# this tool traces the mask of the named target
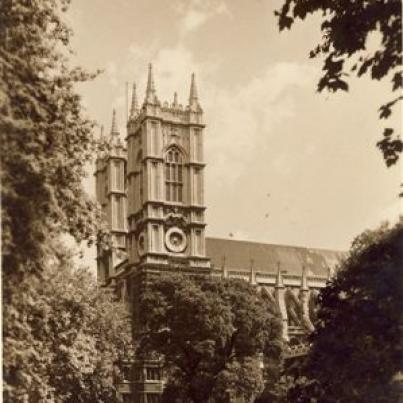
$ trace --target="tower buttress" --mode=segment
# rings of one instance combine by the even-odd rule
[[[302,312],[302,317],[303,323],[307,330],[311,332],[315,329],[310,319],[309,314],[309,305],[308,307],[309,299],[309,290],[307,274],[306,268],[304,265],[302,269],[301,284],[299,298],[301,304]]]
[[[275,286],[275,293],[274,291],[276,303],[278,307],[282,321],[282,333],[283,339],[288,341],[288,317],[285,300],[285,286],[284,286],[280,263],[278,263],[278,267]]]

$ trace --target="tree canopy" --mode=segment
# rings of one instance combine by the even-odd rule
[[[402,100],[401,89],[403,84],[402,75],[402,5],[400,0],[283,0],[283,4],[280,10],[276,12],[280,30],[290,29],[296,20],[302,20],[315,13],[322,13],[323,21],[321,25],[322,41],[310,53],[311,58],[323,56],[323,74],[318,83],[318,92],[326,89],[330,91],[348,90],[348,78],[352,73],[359,77],[368,74],[375,80],[390,79],[392,92],[396,95],[389,101],[379,107],[379,118],[386,119],[391,115],[393,107]],[[403,150],[403,144],[399,133],[395,134],[394,128],[386,127],[383,133],[383,139],[376,144],[382,151],[387,166],[395,164]],[[372,33],[376,33],[380,36],[379,46],[372,48],[368,46],[368,39]]]
[[[320,294],[318,318],[315,330],[311,337],[312,348],[297,383],[297,387],[291,390],[291,402],[311,402],[313,398],[323,403],[336,401],[349,402],[397,402],[399,398],[396,392],[396,380],[403,372],[403,221],[391,229],[385,225],[374,231],[366,231],[354,241],[349,256],[342,265],[335,278]]]
[[[242,280],[224,280],[205,278],[194,278],[178,275],[165,275],[155,279],[149,286],[141,303],[141,314],[144,326],[142,336],[139,340],[140,351],[162,357],[167,379],[167,386],[163,396],[166,402],[178,401],[207,402],[211,397],[223,403],[236,396],[242,396],[248,401],[252,396],[256,396],[263,390],[264,382],[260,366],[263,355],[270,357],[272,366],[278,366],[281,359],[282,345],[280,321],[254,287]]]
[[[4,401],[9,402],[43,402],[46,396],[55,397],[60,402],[70,403],[116,402],[115,383],[119,376],[119,364],[130,358],[132,348],[130,319],[125,305],[116,301],[110,290],[98,288],[94,277],[87,268],[74,269],[72,255],[59,244],[53,258],[43,270],[41,281],[35,278],[21,285],[22,292],[14,304],[3,306],[3,336],[7,341],[3,351]]]
[[[28,2],[22,0],[10,1],[0,1],[0,56],[2,60],[0,78],[0,122],[2,166],[1,172],[3,276],[7,287],[12,278],[17,284],[25,273],[37,273],[42,270],[43,260],[51,250],[47,240],[62,233],[69,233],[78,241],[87,240],[94,236],[97,224],[98,211],[95,205],[87,196],[83,188],[82,179],[86,174],[84,165],[92,159],[96,145],[92,131],[94,123],[84,116],[79,97],[74,87],[76,83],[95,77],[79,68],[71,68],[68,63],[69,43],[72,32],[62,19],[70,0],[36,0]],[[13,293],[9,290],[3,294],[8,303]]]
[[[86,164],[92,159],[97,146],[93,133],[94,123],[84,115],[79,96],[75,90],[76,83],[92,79],[94,75],[69,65],[71,29],[65,23],[64,14],[69,6],[70,0],[0,1],[0,55],[2,62],[0,72],[0,150],[2,158],[1,187],[3,319],[4,388],[6,401],[41,401],[49,393],[66,402],[106,401],[106,395],[111,395],[111,363],[117,356],[125,335],[119,307],[115,306],[111,296],[97,289],[89,273],[82,270],[73,270],[70,261],[73,257],[58,244],[62,234],[70,234],[79,242],[93,240],[98,228],[100,212],[83,190],[82,180],[86,173]]]

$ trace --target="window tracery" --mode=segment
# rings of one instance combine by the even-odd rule
[[[167,150],[165,161],[165,178],[166,196],[166,200],[172,202],[177,202],[182,203],[183,199],[183,158],[181,153],[175,146]]]

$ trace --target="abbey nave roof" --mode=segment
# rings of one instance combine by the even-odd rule
[[[311,249],[311,248],[269,244],[254,242],[229,239],[213,238],[206,237],[206,254],[211,260],[212,265],[216,268],[225,268],[229,270],[235,270],[243,271],[252,269],[257,272],[265,272],[276,273],[279,265],[284,273],[291,275],[300,275],[304,266],[308,275],[324,277],[328,276],[329,268],[332,272],[336,267],[340,259],[344,256],[344,252],[319,249]]]

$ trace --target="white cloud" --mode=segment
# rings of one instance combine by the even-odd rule
[[[147,45],[131,44],[128,49],[126,60],[118,64],[112,62],[108,64],[107,73],[111,84],[116,87],[118,81],[121,84],[129,78],[136,79],[138,97],[141,102],[144,95],[148,63],[152,60],[157,94],[161,101],[172,101],[174,91],[178,92],[180,104],[186,105],[189,91],[191,73],[195,72],[199,91],[200,101],[205,112],[207,126],[205,143],[208,172],[214,172],[214,181],[232,183],[239,178],[253,159],[258,149],[267,145],[269,139],[276,135],[272,129],[281,122],[294,116],[295,101],[294,94],[296,88],[314,88],[316,77],[314,68],[306,65],[294,63],[279,63],[267,66],[266,70],[258,76],[252,77],[250,81],[238,87],[228,88],[221,86],[217,77],[223,74],[219,69],[221,63],[216,60],[198,60],[195,54],[189,49],[183,36],[179,35],[177,43],[169,47],[162,47],[156,42]],[[223,0],[193,1],[176,3],[176,10],[180,17],[181,34],[197,29],[215,16],[221,14],[230,14]],[[277,159],[272,161],[273,168],[283,172],[292,170],[294,161],[279,154]],[[124,110],[124,100],[120,91],[113,100],[114,105]],[[308,153],[314,151],[309,148]]]
[[[226,3],[222,0],[192,0],[186,3],[182,1],[175,3],[175,9],[180,17],[179,22],[180,35],[183,36],[197,30],[209,20],[220,15],[226,15],[231,17],[231,14]]]
[[[127,59],[119,65],[119,71],[115,74],[120,77],[121,86],[128,77],[136,81],[137,93],[140,102],[142,101],[145,91],[148,69],[148,63],[152,62],[157,95],[161,102],[167,101],[172,102],[174,92],[178,92],[179,98],[179,102],[185,105],[188,99],[190,84],[191,73],[195,71],[198,82],[208,82],[218,67],[218,63],[209,61],[197,62],[192,52],[180,41],[176,45],[159,49],[155,46],[144,48],[135,44],[130,46]],[[114,104],[121,105],[121,97],[116,97]]]
[[[145,44],[139,45],[139,42],[134,42],[129,46],[128,51],[127,62],[122,66],[122,70],[133,73],[133,70],[138,70],[138,66],[142,64],[150,62],[154,58],[160,47],[158,40],[153,40],[155,41],[148,42],[146,46]]]
[[[179,101],[184,104],[187,102],[189,93],[191,73],[196,73],[196,82],[201,85],[201,93],[204,93],[204,85],[216,70],[218,66],[218,63],[208,61],[198,62],[195,60],[194,55],[181,43],[174,47],[162,49],[155,57],[154,62],[158,94],[162,101],[166,100],[171,101],[175,90],[179,95]]]
[[[295,92],[295,88],[313,88],[316,78],[315,68],[295,63],[278,63],[270,66],[259,76],[254,77],[245,85],[234,88],[223,88],[219,83],[219,61],[197,61],[194,55],[180,39],[175,46],[163,48],[156,51],[152,58],[157,95],[161,101],[172,101],[174,91],[178,92],[180,104],[186,105],[190,83],[190,74],[195,71],[201,104],[205,112],[207,126],[205,143],[208,172],[214,172],[214,181],[232,183],[238,179],[253,159],[257,149],[268,143],[268,139],[275,135],[272,128],[295,115],[294,97],[289,90]],[[147,71],[147,63],[153,52],[153,47],[132,46],[129,50],[129,60],[126,66],[140,66],[136,77],[139,99],[143,97]],[[294,163],[288,156],[279,154],[272,162],[273,168],[284,173],[291,171]],[[121,100],[116,105],[122,104]]]
[[[210,170],[215,175],[214,180],[219,180],[231,183],[235,181],[244,171],[253,158],[257,149],[266,145],[269,139],[276,135],[272,128],[294,115],[294,98],[286,93],[291,88],[312,86],[315,81],[315,71],[307,66],[293,63],[279,63],[267,68],[266,72],[260,76],[253,79],[243,87],[232,89],[222,89],[211,87],[207,84],[204,105],[209,124],[206,142],[207,149],[206,154]],[[292,162],[285,156],[279,155],[277,161],[273,162],[275,168],[282,170],[286,165],[289,170]]]
[[[182,28],[184,32],[189,32],[197,29],[206,22],[206,21],[209,17],[209,15],[199,10],[189,10],[187,14],[185,16],[182,21]]]
[[[109,61],[105,70],[105,72],[108,78],[109,82],[113,87],[117,87],[119,84],[119,74],[117,65],[115,61]]]

